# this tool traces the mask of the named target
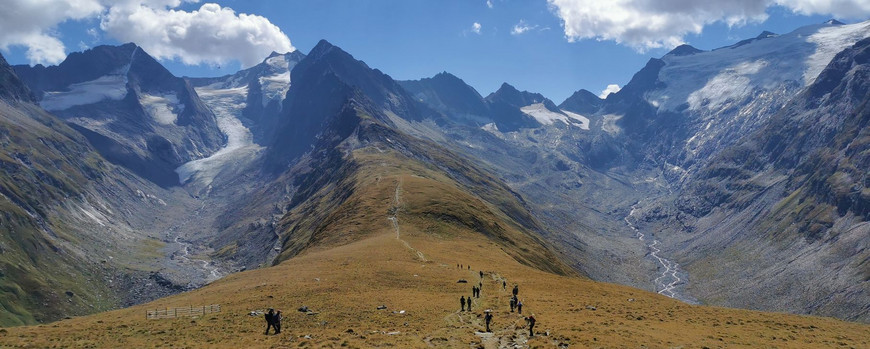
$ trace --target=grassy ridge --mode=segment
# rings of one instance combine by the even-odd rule
[[[10,328],[0,333],[0,346],[28,348],[140,347],[237,348],[339,347],[362,348],[390,346],[406,348],[482,346],[489,349],[502,343],[533,347],[555,347],[566,344],[575,347],[703,347],[858,348],[870,346],[869,326],[824,318],[688,305],[663,296],[627,287],[548,273],[520,264],[489,239],[470,229],[451,229],[452,235],[441,235],[417,229],[415,224],[403,223],[411,218],[398,212],[401,241],[388,221],[383,218],[380,229],[357,241],[335,247],[309,251],[273,267],[233,274],[201,289],[165,298],[145,305],[38,326]],[[145,310],[221,303],[223,312],[194,318],[145,320]],[[530,339],[521,316],[508,310],[509,286],[518,283],[525,314],[535,313],[538,335]],[[283,334],[263,336],[265,326],[262,316],[248,313],[272,307],[285,311]],[[458,312],[458,298],[471,295],[470,285],[456,282],[460,277],[476,284],[478,270],[484,270],[482,297],[474,301],[473,312]],[[474,333],[483,329],[482,312],[485,308],[494,310],[493,335],[487,338]],[[385,187],[409,176],[381,178]],[[308,315],[295,310],[304,305],[317,314]],[[425,255],[424,262],[402,242]],[[509,283],[508,291],[500,290],[503,278]],[[471,270],[456,268],[459,263],[472,266]]]

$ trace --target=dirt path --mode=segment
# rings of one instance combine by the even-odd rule
[[[411,246],[408,242],[401,238],[400,228],[399,223],[398,215],[401,208],[401,202],[400,197],[401,189],[403,182],[400,177],[395,190],[394,201],[394,205],[390,210],[391,214],[386,218],[390,220],[396,232],[396,239],[402,242],[405,246],[407,248],[415,253],[420,260],[424,262],[428,261],[423,253],[416,249]]]

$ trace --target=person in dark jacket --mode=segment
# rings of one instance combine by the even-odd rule
[[[461,307],[461,311],[465,311],[465,297],[463,296],[461,296],[460,301]]]
[[[467,300],[467,307],[468,311],[471,311],[472,309],[472,297],[468,297]]]
[[[522,315],[522,308],[523,304],[521,300],[518,300],[517,303],[517,308],[518,314]]]
[[[485,318],[486,332],[491,332],[490,325],[491,322],[493,317],[492,312],[489,310],[487,310],[486,313]]]
[[[283,318],[282,314],[280,310],[278,310],[273,317],[273,326],[275,329],[275,334],[280,334],[281,330],[281,323]]]
[[[536,320],[533,313],[530,316],[525,319],[529,322],[529,336],[532,337],[534,336],[534,331],[533,329],[536,323]]]
[[[275,316],[274,309],[270,308],[266,314],[264,316],[267,323],[267,328],[265,332],[266,335],[268,335],[270,328],[275,328],[275,333],[277,334],[278,333],[278,329],[275,325],[274,318]]]

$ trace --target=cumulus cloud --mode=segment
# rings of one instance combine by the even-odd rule
[[[476,22],[475,22],[472,24],[471,31],[477,34],[481,34],[481,30],[482,26],[480,23]]]
[[[513,35],[520,35],[524,33],[537,28],[539,26],[535,25],[533,26],[526,23],[525,20],[521,20],[512,28],[511,33]]]
[[[487,7],[491,9],[494,8],[494,4],[493,4],[492,0],[487,0],[486,3]]]
[[[168,0],[170,6],[158,7],[138,1],[112,7],[102,19],[101,29],[121,41],[135,42],[152,55],[161,59],[178,59],[187,64],[198,64],[202,63],[219,64],[232,60],[238,60],[245,67],[257,64],[272,51],[287,52],[295,50],[288,37],[276,26],[267,19],[258,15],[237,14],[230,8],[211,3],[203,4],[199,9],[190,12],[171,9],[179,4]]]
[[[719,22],[732,26],[744,25],[751,22],[762,22],[768,18],[766,11],[768,7],[779,5],[801,14],[819,14],[832,15],[843,18],[855,18],[870,15],[870,2],[863,0],[728,0],[724,1],[696,0],[616,0],[606,1],[584,0],[548,0],[554,13],[561,18],[566,38],[570,41],[585,39],[610,40],[630,46],[642,51],[650,48],[667,47],[674,47],[682,43],[685,35],[692,33],[700,33],[705,26]]]
[[[617,84],[609,84],[599,95],[598,97],[603,99],[607,97],[609,95],[613,93],[619,92],[622,88]]]
[[[230,8],[211,3],[203,4],[198,10],[188,11],[177,9],[183,2],[194,3],[198,0],[6,0],[0,15],[0,48],[18,45],[27,46],[27,56],[31,63],[57,64],[66,57],[65,47],[54,30],[57,25],[67,20],[99,19],[103,34],[123,42],[134,42],[159,59],[178,59],[187,64],[221,64],[235,59],[245,67],[257,64],[272,51],[287,52],[295,50],[287,36],[276,26],[262,16],[237,13]],[[95,29],[88,29],[87,34],[96,40],[101,36]]]
[[[0,11],[0,48],[6,50],[10,46],[27,46],[26,56],[32,63],[55,64],[65,59],[66,55],[63,44],[52,31],[58,24],[69,19],[78,20],[98,15],[104,8],[98,0],[5,0]]]

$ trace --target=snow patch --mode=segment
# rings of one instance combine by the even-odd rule
[[[275,100],[279,102],[283,100],[290,85],[291,78],[289,70],[288,71],[275,75],[260,77],[259,82],[262,88],[262,92],[263,96],[262,101],[263,106],[266,106],[270,101]]]
[[[536,103],[521,108],[522,112],[536,119],[540,123],[544,125],[551,125],[558,121],[562,122],[569,125],[575,125],[588,130],[589,120],[583,116],[575,113],[570,113],[563,111],[557,112],[547,109],[544,103]]]
[[[498,133],[500,132],[498,129],[496,124],[494,123],[488,123],[481,127],[482,130],[487,131],[493,133]]]
[[[176,123],[178,116],[184,109],[186,105],[179,103],[177,95],[173,92],[157,95],[153,95],[142,93],[139,99],[140,103],[148,114],[150,116],[158,123],[164,125],[171,125]]]
[[[126,85],[127,81],[126,76],[122,75],[106,75],[91,81],[76,83],[69,86],[67,91],[58,91],[46,92],[40,104],[41,107],[49,111],[63,110],[68,109],[74,106],[93,104],[107,99],[114,100],[120,100],[126,97],[127,91]]]
[[[688,95],[687,101],[691,110],[698,110],[705,106],[709,110],[717,110],[727,103],[725,102],[743,99],[753,91],[754,87],[751,83],[750,76],[756,74],[768,65],[768,62],[764,60],[757,60],[750,62],[743,62],[725,69],[711,79],[700,89]]]
[[[568,111],[564,110],[560,110],[569,117],[577,121],[579,121],[579,124],[575,123],[576,124],[582,129],[585,130],[589,130],[590,128],[590,120],[586,117],[582,115]]]
[[[862,39],[870,36],[870,21],[848,25],[841,25],[822,28],[816,33],[807,38],[807,42],[813,43],[817,45],[815,52],[808,57],[806,62],[807,68],[803,76],[805,85],[809,85],[814,82],[823,69],[827,66],[836,54],[853,45]]]

